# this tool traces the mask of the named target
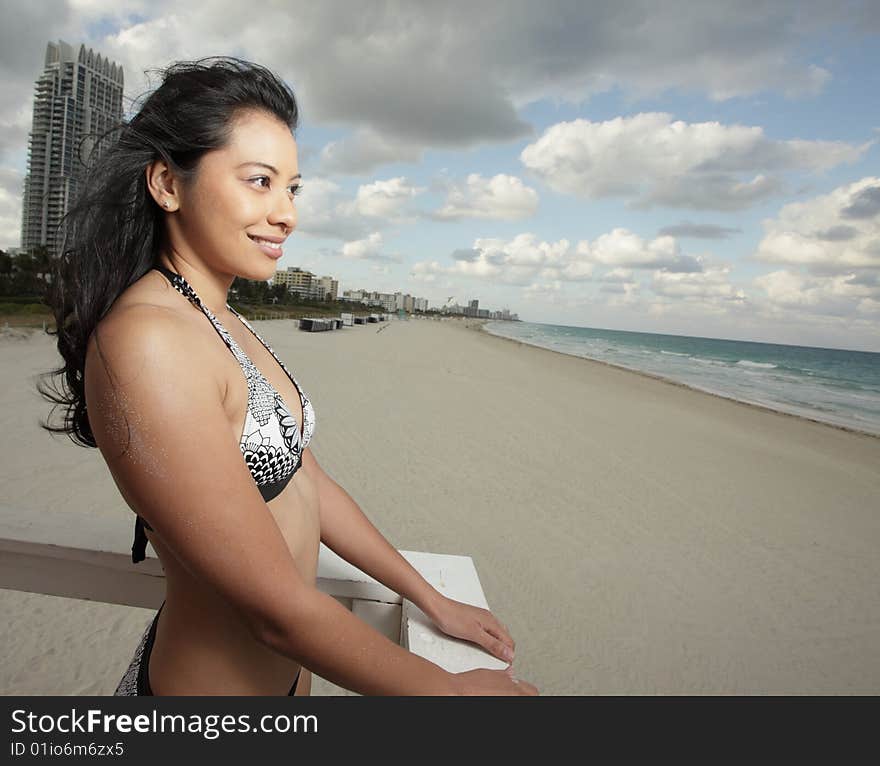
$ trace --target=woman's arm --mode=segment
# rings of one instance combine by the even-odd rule
[[[344,559],[418,606],[424,613],[434,620],[445,597],[430,585],[421,575],[385,538],[368,519],[353,498],[320,467],[310,449],[306,448],[303,452],[303,467],[314,480],[318,489],[320,505],[320,521],[322,542]]]
[[[318,488],[320,507],[321,539],[330,548],[344,559],[415,604],[443,631],[449,635],[476,643],[500,659],[510,662],[514,659],[515,643],[504,625],[488,610],[451,599],[439,593],[412,566],[381,534],[367,518],[359,506],[341,486],[322,470],[310,450],[306,448],[303,452],[303,467],[313,478]]]

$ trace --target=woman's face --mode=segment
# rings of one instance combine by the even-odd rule
[[[262,282],[274,276],[281,253],[280,243],[295,229],[297,217],[294,195],[298,192],[299,174],[296,142],[289,128],[274,116],[262,111],[247,111],[233,121],[230,140],[224,148],[204,154],[200,162],[194,179],[179,190],[179,209],[168,219],[172,248],[189,250],[215,271]]]

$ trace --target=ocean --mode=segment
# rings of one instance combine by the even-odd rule
[[[613,330],[525,322],[491,321],[484,326],[485,331],[533,345],[654,375],[721,396],[828,423],[880,435],[880,353]]]

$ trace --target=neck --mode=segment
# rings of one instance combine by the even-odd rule
[[[197,262],[193,263],[176,254],[169,255],[164,252],[158,259],[159,264],[170,271],[178,274],[189,284],[203,305],[215,315],[222,315],[226,313],[226,306],[228,298],[228,291],[234,278],[210,270],[204,264]]]

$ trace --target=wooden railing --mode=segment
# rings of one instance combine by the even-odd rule
[[[75,515],[62,511],[23,512],[0,505],[0,588],[154,609],[159,609],[166,592],[161,564],[148,547],[146,560],[133,565],[130,550],[134,517],[129,511],[120,511],[119,520]],[[477,668],[503,669],[507,665],[473,643],[451,638],[439,631],[417,606],[395,593],[321,544],[316,586],[350,608],[352,612],[392,640],[454,673]],[[447,597],[489,609],[472,559],[467,556],[411,551],[399,551],[424,578]]]

